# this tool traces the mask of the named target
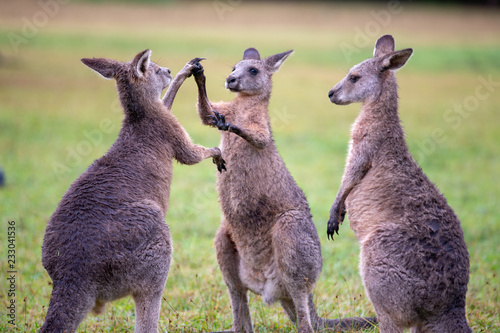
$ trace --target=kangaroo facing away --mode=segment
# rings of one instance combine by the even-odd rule
[[[268,107],[272,87],[271,78],[273,73],[277,71],[292,51],[277,54],[261,60],[257,49],[249,48],[244,53],[243,58],[226,79],[226,87],[237,95],[233,101],[211,104],[207,96],[203,70],[193,72],[198,86],[198,111],[203,124],[217,127],[221,132],[221,153],[227,162],[227,171],[219,175],[217,185],[223,218],[215,239],[217,259],[230,295],[233,317],[233,328],[235,332],[253,332],[247,294],[249,290],[263,297],[266,303],[280,302],[286,313],[297,326],[299,332],[311,332],[315,329],[334,328],[332,329],[370,327],[374,324],[375,318],[349,318],[341,321],[319,318],[314,307],[312,292],[322,269],[322,259],[319,239],[305,195],[292,178],[276,148],[272,137]]]
[[[398,98],[395,71],[404,65],[412,53],[412,49],[395,51],[394,39],[389,35],[384,35],[376,43],[373,57],[351,68],[347,76],[329,91],[330,101],[340,106],[362,101],[362,109],[352,128],[350,147],[341,185],[332,207],[328,224],[328,237],[333,236],[342,221],[347,210],[351,226],[360,244],[360,272],[367,294],[375,309],[381,332],[403,332],[403,328],[411,328],[411,332],[471,332],[465,317],[466,294],[469,275],[469,257],[460,223],[444,197],[423,172],[409,152],[398,114]]]
[[[161,93],[172,80],[169,69],[161,67],[150,61],[150,50],[144,50],[128,63],[105,59],[82,59],[83,63],[106,78],[116,79],[119,98],[125,114],[121,130],[116,141],[105,155],[96,161],[71,185],[48,222],[42,249],[42,262],[53,282],[53,288],[45,321],[40,332],[74,332],[89,311],[101,312],[107,302],[129,295],[134,298],[136,318],[135,332],[157,332],[161,299],[169,270],[172,250],[169,229],[165,223],[172,173],[172,158],[183,164],[194,164],[211,156],[223,168],[220,151],[217,147],[209,149],[193,144],[188,135],[170,111],[176,93],[183,82],[196,67],[199,59],[192,59],[177,75],[162,102]]]

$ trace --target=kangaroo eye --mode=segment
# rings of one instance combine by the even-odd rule
[[[233,66],[232,72],[234,72],[236,68],[234,67]]]
[[[156,74],[160,74],[161,72],[161,68],[159,68],[156,70]]]
[[[352,75],[349,77],[349,81],[352,83],[356,83],[360,78],[360,76],[356,75]]]
[[[250,68],[249,71],[252,75],[257,75],[259,72],[259,70],[255,68]]]

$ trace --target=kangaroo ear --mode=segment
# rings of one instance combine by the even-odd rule
[[[272,73],[277,72],[283,63],[293,52],[293,50],[292,50],[277,54],[267,57],[264,61],[266,66]]]
[[[405,64],[414,51],[410,48],[406,49],[390,53],[382,57],[379,62],[379,67],[380,71],[391,70],[396,70],[400,68]]]
[[[377,40],[374,50],[374,57],[380,57],[395,51],[395,43],[394,38],[390,35],[384,35]]]
[[[145,50],[136,55],[132,61],[132,65],[134,70],[134,74],[138,77],[142,77],[145,74],[150,63],[150,59],[151,51],[148,49]]]
[[[111,79],[116,77],[117,68],[122,65],[118,61],[102,58],[85,58],[81,59],[81,62],[96,72],[104,77],[104,78]]]
[[[260,55],[258,51],[254,48],[249,48],[245,50],[243,56],[243,60],[253,59],[254,60],[260,60]]]

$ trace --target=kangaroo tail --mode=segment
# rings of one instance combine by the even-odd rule
[[[315,331],[320,332],[342,332],[351,330],[370,329],[375,327],[378,322],[375,317],[359,317],[336,319],[327,319],[319,317],[314,306],[312,294],[309,294],[309,307],[312,323]]]
[[[326,319],[318,317],[318,320],[315,321],[314,329],[319,332],[331,332],[329,331],[340,332],[354,330],[366,329],[370,329],[375,328],[378,320],[374,317],[360,317],[337,319]]]

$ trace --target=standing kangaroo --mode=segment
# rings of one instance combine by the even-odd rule
[[[226,79],[226,87],[237,95],[233,101],[211,104],[208,99],[205,86],[205,77],[202,70],[193,72],[198,86],[198,111],[203,124],[217,127],[222,133],[221,146],[222,154],[227,163],[227,171],[219,175],[217,183],[223,218],[215,239],[217,259],[230,295],[233,315],[233,328],[235,332],[253,332],[247,296],[248,289],[261,296],[266,303],[280,302],[288,316],[298,327],[298,331],[303,333],[327,327],[336,328],[371,327],[374,319],[353,318],[342,320],[328,320],[318,317],[313,302],[312,291],[322,269],[322,259],[319,239],[305,195],[292,178],[276,148],[272,136],[268,108],[272,85],[271,80],[272,74],[277,71],[292,51],[277,54],[261,60],[257,49],[249,48],[244,53],[243,58]]]
[[[396,77],[394,71],[403,66],[412,54],[412,48],[394,52],[395,45],[392,36],[387,35],[380,38],[376,43],[373,57],[353,67],[344,79],[329,92],[330,101],[341,106],[362,101],[363,106],[360,114],[353,125],[349,152],[341,185],[332,207],[328,224],[328,235],[333,237],[348,210],[350,224],[360,244],[360,273],[368,295],[375,309],[381,332],[403,332],[404,328],[411,327],[411,332],[471,332],[465,317],[466,294],[469,275],[469,258],[460,222],[448,204],[445,198],[429,180],[409,153],[398,114],[398,101]]]
[[[121,130],[116,141],[105,155],[93,163],[71,186],[62,199],[47,225],[42,250],[42,262],[53,282],[53,289],[46,318],[40,332],[74,332],[89,311],[101,312],[107,302],[129,295],[134,298],[136,318],[135,332],[157,332],[161,299],[169,270],[172,250],[169,229],[164,220],[168,207],[173,158],[184,164],[195,164],[210,156],[223,168],[223,162],[218,147],[209,149],[193,144],[188,135],[170,111],[176,93],[183,82],[191,73],[199,59],[192,59],[177,75],[162,101],[159,96],[172,80],[169,69],[163,68],[150,61],[150,50],[144,50],[128,63],[105,59],[82,59],[83,63],[106,78],[116,79],[119,98],[125,114]]]

